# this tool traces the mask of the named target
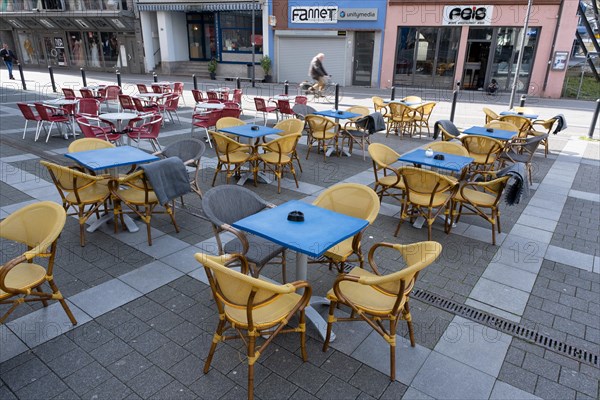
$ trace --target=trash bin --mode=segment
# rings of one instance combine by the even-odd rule
[[[252,78],[252,71],[253,65],[252,63],[248,63],[246,64],[247,68],[247,76],[248,78]]]

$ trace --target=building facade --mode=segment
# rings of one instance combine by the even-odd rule
[[[523,34],[528,0],[495,0],[487,2],[477,2],[458,0],[452,2],[401,0],[389,0],[385,30],[381,76],[381,86],[398,85],[417,86],[450,89],[457,82],[461,82],[462,89],[485,90],[491,81],[495,80],[501,90],[510,90],[515,76],[519,52],[523,48],[522,62],[517,83],[517,91],[544,97],[560,97],[568,60],[564,54],[569,54],[577,24],[577,0],[536,0],[531,10],[528,30]]]
[[[273,36],[274,72],[278,81],[300,82],[308,79],[308,69],[311,59],[318,53],[325,53],[324,68],[333,76],[333,80],[343,86],[380,86],[380,65],[387,4],[385,0],[375,0],[364,2],[353,0],[342,0],[335,2],[308,0],[284,0],[274,3],[271,27]]]
[[[141,43],[135,32],[136,22],[133,8],[134,4],[133,0],[3,0],[0,9],[0,39],[15,50],[22,64],[41,67],[48,66],[78,69],[82,67],[94,70],[114,71],[116,69],[127,72],[138,73],[142,71]]]

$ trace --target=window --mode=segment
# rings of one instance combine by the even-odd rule
[[[238,11],[234,12],[220,13],[221,35],[222,52],[252,52],[252,13],[249,11]],[[262,51],[262,18],[259,13],[255,13],[255,18],[254,29],[256,36],[254,43],[256,51]]]

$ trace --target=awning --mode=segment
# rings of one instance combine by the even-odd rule
[[[253,10],[261,10],[260,2],[256,2],[221,3],[197,3],[159,4],[137,4],[138,10],[141,11],[176,11],[183,12],[206,11],[222,11]]]

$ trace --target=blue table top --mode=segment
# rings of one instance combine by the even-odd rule
[[[312,114],[333,118],[338,119],[346,119],[353,118],[361,116],[361,114],[354,113],[345,111],[331,110],[327,110],[323,111],[318,111]]]
[[[530,114],[526,113],[520,114],[518,112],[514,111],[504,111],[500,112],[500,115],[513,115],[522,116],[529,119],[536,119],[540,116],[537,114]]]
[[[66,157],[71,159],[83,166],[93,171],[97,171],[111,168],[155,161],[159,160],[159,157],[153,155],[134,147],[128,146],[120,146],[120,147],[92,150],[65,154]]]
[[[368,221],[345,215],[300,201],[294,200],[285,203],[277,207],[263,211],[233,223],[234,227],[261,237],[298,252],[306,254],[312,257],[319,257],[334,245],[356,234],[368,225]],[[287,221],[287,214],[292,211],[299,211],[303,212],[305,220],[301,222]]]
[[[483,127],[479,126],[474,126],[463,131],[464,134],[468,134],[475,135],[484,136],[500,140],[509,140],[518,134],[518,132],[493,128],[492,132],[487,131],[488,128]]]
[[[220,129],[220,131],[248,138],[257,138],[272,134],[276,134],[284,131],[283,130],[263,126],[247,124],[243,125],[225,128]],[[259,128],[256,130],[252,130],[253,125]]]
[[[474,158],[439,152],[434,152],[434,156],[437,154],[441,154],[444,156],[444,160],[437,160],[432,157],[426,157],[424,149],[417,149],[413,151],[402,155],[398,159],[399,161],[408,162],[419,165],[424,165],[441,169],[458,172],[473,162]]]

